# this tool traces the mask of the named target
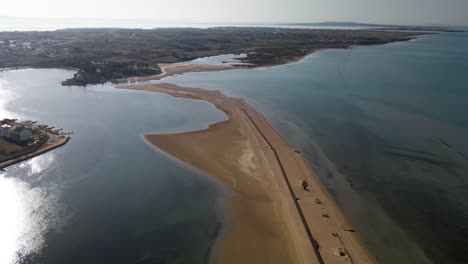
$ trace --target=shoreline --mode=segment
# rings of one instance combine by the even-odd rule
[[[193,171],[205,180],[212,182],[216,187],[217,192],[219,192],[218,196],[215,203],[215,213],[221,221],[220,222],[221,225],[217,236],[214,240],[213,244],[208,254],[208,264],[212,264],[216,263],[215,259],[217,250],[222,245],[220,245],[224,238],[232,229],[234,225],[232,220],[233,218],[232,214],[229,209],[224,206],[231,199],[234,194],[230,188],[226,186],[214,177],[207,174],[203,171],[184,162],[180,160],[166,152],[160,149],[156,146],[146,139],[145,135],[141,135],[141,138],[144,143],[155,151],[163,155],[167,158],[181,166],[189,170]]]
[[[2,163],[0,163],[0,169],[3,170],[8,167],[27,160],[46,153],[62,146],[68,143],[70,139],[70,137],[64,136],[65,137],[60,137],[60,141],[56,143],[54,142],[50,143],[46,142],[36,150],[23,155],[17,158],[8,160]]]
[[[177,63],[159,64],[158,65],[161,69],[162,73],[157,75],[144,76],[140,77],[133,77],[122,79],[117,80],[118,83],[125,82],[135,82],[155,80],[160,80],[164,78],[180,74],[195,72],[206,72],[219,71],[230,70],[238,68],[229,64],[216,65],[202,64],[188,64],[181,62]]]
[[[241,53],[248,54],[246,59],[239,59],[240,63],[246,63],[250,65],[231,65],[234,66],[261,67],[273,65],[280,65],[305,56],[318,49],[325,48],[346,48],[352,45],[374,45],[406,40],[422,33],[410,32],[363,30],[333,30],[284,28],[280,30],[266,27],[243,27],[225,28],[221,27],[208,29],[181,28],[144,30],[138,29],[102,29],[94,28],[73,30],[73,35],[68,30],[49,32],[18,32],[1,34],[2,40],[19,39],[19,43],[28,41],[29,45],[18,45],[15,50],[5,50],[5,60],[0,63],[2,68],[8,68],[21,66],[35,68],[59,68],[66,67],[79,68],[80,72],[61,82],[66,86],[82,86],[127,80],[140,75],[142,80],[163,77],[157,64],[186,62],[196,58],[214,56],[232,53]],[[114,52],[109,52],[110,46]],[[109,43],[102,40],[107,39]]]
[[[186,74],[184,73],[207,72],[212,72],[242,69],[247,69],[268,68],[286,65],[298,62],[320,51],[332,49],[352,49],[365,46],[379,45],[383,45],[392,43],[410,41],[427,34],[417,34],[408,37],[383,43],[373,44],[355,44],[344,47],[329,47],[331,48],[324,47],[311,50],[305,54],[279,62],[271,64],[258,65],[249,63],[245,65],[233,63],[219,64],[187,64],[186,62],[166,63],[158,64],[162,72],[160,74],[147,76],[133,77],[115,80],[119,84],[123,84],[126,82],[131,82],[129,83],[157,80],[172,76]],[[243,64],[244,61],[240,60]]]
[[[184,62],[170,63],[158,64],[162,71],[162,73],[157,75],[146,76],[136,77],[128,77],[130,78],[116,80],[117,84],[123,85],[127,82],[133,83],[136,82],[150,81],[154,80],[157,81],[169,77],[177,75],[182,75],[186,73],[207,72],[215,72],[232,70],[245,69],[250,69],[269,68],[273,67],[286,65],[298,62],[304,59],[309,56],[314,54],[320,51],[334,48],[319,48],[304,55],[289,59],[280,63],[273,64],[257,65],[253,64],[245,65],[233,63],[231,64],[188,64]],[[352,45],[343,49],[351,49],[356,47],[360,47],[360,45]]]
[[[367,251],[357,235],[347,222],[342,213],[302,155],[293,149],[262,115],[249,106],[244,100],[226,96],[219,92],[193,88],[187,88],[169,84],[141,85],[121,86],[116,88],[164,93],[176,97],[208,101],[229,116],[228,120],[212,124],[207,129],[173,134],[145,135],[145,139],[159,149],[186,164],[216,178],[233,191],[234,195],[229,198],[229,209],[234,219],[234,226],[219,238],[213,248],[213,262],[230,263],[237,263],[251,260],[255,263],[375,263],[376,261]],[[306,180],[309,184],[309,191],[302,190],[301,181]]]

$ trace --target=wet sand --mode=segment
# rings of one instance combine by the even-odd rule
[[[123,86],[118,88],[164,93],[176,97],[203,100],[211,103],[228,115],[228,120],[210,125],[208,129],[183,133],[150,135],[144,136],[147,141],[181,161],[218,179],[232,190],[234,194],[229,203],[234,223],[229,226],[213,253],[213,260],[217,263],[376,263],[375,259],[369,255],[359,239],[358,234],[346,221],[333,199],[323,186],[316,175],[299,152],[295,151],[267,121],[264,117],[247,104],[244,100],[226,96],[219,92],[193,88],[182,87],[170,84],[159,84],[155,85],[145,85]],[[308,181],[308,190],[303,190],[302,180]]]

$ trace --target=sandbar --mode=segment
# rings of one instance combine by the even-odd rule
[[[376,263],[375,258],[370,255],[359,238],[359,230],[355,230],[348,223],[340,210],[317,176],[299,151],[293,149],[287,142],[269,123],[265,118],[242,99],[226,96],[220,92],[194,88],[182,87],[171,84],[164,84],[119,86],[118,88],[162,93],[176,97],[208,101],[227,114],[227,120],[210,125],[207,129],[182,133],[145,135],[145,140],[177,159],[217,179],[231,189],[234,193],[229,202],[229,207],[234,223],[225,233],[213,253],[213,262],[218,263],[344,263]],[[308,183],[308,191],[303,188],[303,180]]]

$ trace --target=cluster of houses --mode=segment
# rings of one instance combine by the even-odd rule
[[[1,121],[0,122],[0,135],[9,141],[22,144],[27,143],[32,140],[32,131],[22,126],[17,124],[15,120],[9,119],[5,119]]]
[[[10,52],[20,52],[26,55],[44,55],[49,56],[51,52],[49,46],[55,43],[57,41],[48,39],[36,41],[28,40],[0,40],[0,54],[6,54]]]

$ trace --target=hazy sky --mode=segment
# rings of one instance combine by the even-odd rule
[[[409,24],[468,24],[468,0],[188,0],[62,0],[0,0],[0,16],[55,18],[92,18],[115,19],[148,19],[160,21],[175,22],[243,22],[247,23],[272,22],[309,22],[332,21],[350,21],[380,23]]]

